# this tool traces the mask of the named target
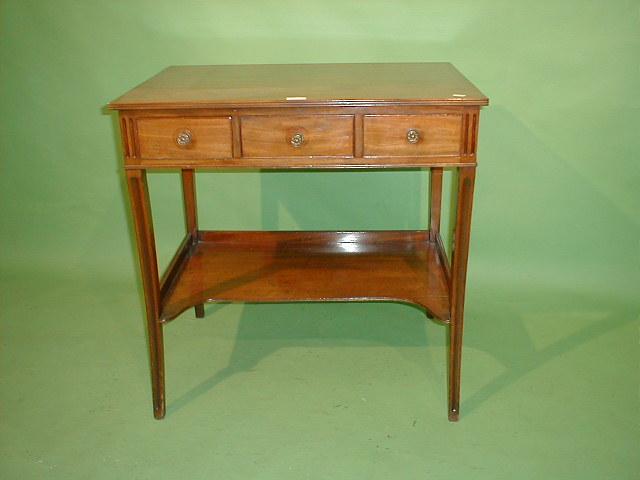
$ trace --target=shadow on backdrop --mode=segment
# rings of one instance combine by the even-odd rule
[[[636,319],[638,309],[615,301],[619,297],[604,290],[597,295],[585,293],[579,280],[567,286],[562,297],[553,302],[555,289],[544,288],[545,280],[536,268],[540,263],[553,266],[564,273],[576,263],[591,264],[584,256],[597,249],[613,258],[594,258],[591,265],[596,273],[609,261],[625,263],[624,253],[633,236],[627,227],[629,219],[569,162],[557,155],[506,109],[494,106],[489,115],[490,125],[485,119],[478,182],[471,250],[470,291],[492,279],[493,271],[473,272],[474,250],[485,249],[484,257],[493,258],[495,268],[504,270],[514,256],[510,248],[526,249],[529,263],[515,264],[512,275],[521,279],[524,268],[531,268],[528,287],[514,292],[509,306],[487,303],[481,309],[467,302],[467,313],[493,336],[483,335],[465,339],[465,344],[492,354],[507,370],[465,399],[463,390],[464,413],[469,414],[497,393],[540,366],[587,342]],[[418,171],[330,172],[264,172],[261,176],[261,218],[263,229],[340,230],[411,229],[425,228],[428,220],[428,174]],[[277,349],[295,345],[304,339],[321,339],[323,347],[341,346],[350,341],[356,345],[425,346],[433,342],[425,336],[424,317],[409,309],[406,317],[391,319],[375,315],[331,319],[332,308],[304,308],[307,318],[293,317],[261,318],[260,306],[247,306],[239,323],[236,345],[228,366],[169,404],[168,414],[178,410],[234,374],[248,370]],[[541,349],[536,348],[523,321],[538,312],[543,316],[556,315],[558,321],[576,321],[575,305],[603,313],[601,319]],[[607,203],[609,229],[630,233],[617,239],[624,244],[616,251],[609,250],[606,237],[593,246],[594,237],[580,234],[593,226],[590,212],[600,212]],[[503,277],[494,287],[497,298],[503,295],[502,287],[511,288],[510,279]],[[576,235],[557,236],[552,233],[573,228]],[[575,182],[569,186],[555,182],[557,178],[572,178]],[[545,197],[539,197],[536,185],[545,181]],[[511,182],[492,182],[492,175],[504,180],[506,168]],[[207,317],[214,317],[218,306],[207,306]],[[484,289],[483,298],[492,298],[492,291]],[[508,339],[496,346],[495,338]],[[500,142],[505,135],[514,141]],[[450,205],[456,205],[452,194]]]

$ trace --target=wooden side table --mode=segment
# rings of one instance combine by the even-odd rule
[[[204,316],[203,302],[388,301],[418,304],[431,316],[449,325],[449,420],[458,420],[464,300],[480,109],[489,100],[449,63],[409,63],[401,64],[360,64],[189,66],[169,67],[111,103],[110,108],[118,110],[124,151],[124,161],[145,296],[150,352],[154,416],[159,419],[165,416],[163,325],[193,306],[198,317]],[[430,168],[430,229],[421,231],[279,232],[257,231],[203,231],[198,228],[194,174],[197,169],[313,169]],[[159,277],[146,174],[149,169],[177,169],[181,170],[186,218],[186,234],[164,275]],[[458,169],[457,207],[451,263],[447,257],[440,232],[443,168]]]

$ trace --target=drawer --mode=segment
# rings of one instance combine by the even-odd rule
[[[427,114],[423,115],[364,115],[364,156],[436,156],[459,155],[460,151],[462,116],[458,114]]]
[[[140,158],[155,159],[193,159],[216,158],[232,158],[232,130],[230,117],[188,117],[170,118],[164,117],[162,118],[142,118],[137,120],[137,129],[139,152]]]
[[[353,128],[354,124],[352,115],[322,115],[306,116],[302,115],[284,116],[256,116],[242,116],[241,121],[242,157],[285,157],[308,156],[353,156],[354,145],[353,138]]]

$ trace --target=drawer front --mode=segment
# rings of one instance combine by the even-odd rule
[[[305,116],[301,115],[285,116],[254,116],[241,117],[242,157],[279,157],[324,156],[330,157],[345,156],[353,156],[354,145],[353,138],[353,130],[354,124],[352,115],[327,115]]]
[[[232,130],[230,117],[215,117],[211,118],[195,117],[182,117],[178,118],[142,118],[137,120],[137,131],[140,158],[157,159],[194,159],[217,158],[230,158],[232,154]]]
[[[364,156],[400,156],[404,157],[421,156],[460,155],[460,149],[462,116],[457,114],[428,114],[424,115],[364,115]]]

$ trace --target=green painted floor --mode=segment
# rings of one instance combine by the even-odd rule
[[[428,320],[417,309],[399,304],[308,304],[207,306],[206,319],[196,319],[191,310],[166,327],[168,415],[164,421],[153,420],[140,297],[132,276],[114,279],[4,271],[1,285],[0,478],[5,479],[538,479],[639,479],[638,305],[589,293],[483,285],[470,286],[464,354],[462,415],[459,424],[448,423],[446,412],[445,327]]]

